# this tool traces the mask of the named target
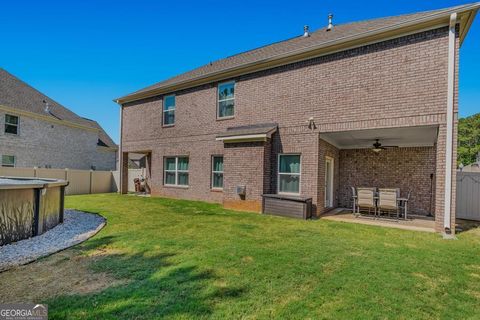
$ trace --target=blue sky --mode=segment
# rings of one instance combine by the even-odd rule
[[[118,121],[119,109],[112,99],[217,59],[273,42],[300,35],[306,23],[313,30],[326,26],[329,12],[334,13],[334,24],[441,8],[467,3],[462,1],[407,1],[335,1],[331,0],[277,1],[151,1],[147,0],[117,1],[23,1],[12,1],[3,1],[0,13],[0,66],[7,70],[80,115],[97,120],[118,143]],[[460,115],[466,116],[480,111],[480,58],[480,24],[478,15],[461,49],[460,70]]]

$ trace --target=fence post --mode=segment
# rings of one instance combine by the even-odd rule
[[[37,177],[37,168],[35,165],[33,168],[34,173],[33,177]]]
[[[69,169],[67,168],[65,168],[65,177],[64,175],[65,181],[69,181]],[[63,190],[64,194],[68,194],[67,190],[68,188],[68,184],[67,187],[62,188],[65,190]]]
[[[90,183],[89,194],[92,194],[93,176],[93,170],[90,170],[90,176],[89,174],[90,178]]]

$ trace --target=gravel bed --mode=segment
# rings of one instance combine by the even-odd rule
[[[82,242],[90,238],[103,228],[106,222],[104,218],[99,215],[72,210],[65,210],[64,217],[64,223],[60,224],[41,235],[2,246],[0,246],[0,272],[11,268],[15,266],[26,264],[36,260],[41,257],[47,256],[54,253]]]

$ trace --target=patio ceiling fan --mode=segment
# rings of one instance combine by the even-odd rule
[[[379,139],[375,139],[375,143],[374,141],[372,150],[373,151],[377,153],[388,148],[398,148],[398,146],[382,146],[382,145],[379,141]]]

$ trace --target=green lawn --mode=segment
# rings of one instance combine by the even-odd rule
[[[107,226],[92,239],[74,248],[29,265],[0,275],[0,288],[33,272],[35,265],[43,263],[51,274],[43,286],[54,288],[42,295],[43,302],[48,303],[51,319],[137,319],[170,318],[182,319],[201,318],[228,319],[232,318],[261,319],[277,318],[296,319],[480,319],[480,230],[471,230],[458,235],[458,240],[443,240],[440,235],[321,220],[304,221],[224,210],[220,205],[198,202],[116,195],[69,196],[65,207],[98,213],[107,218]],[[79,270],[72,273],[75,283],[96,275],[91,291],[87,285],[57,292],[70,279],[65,268],[69,265]],[[42,288],[41,281],[34,285]]]

